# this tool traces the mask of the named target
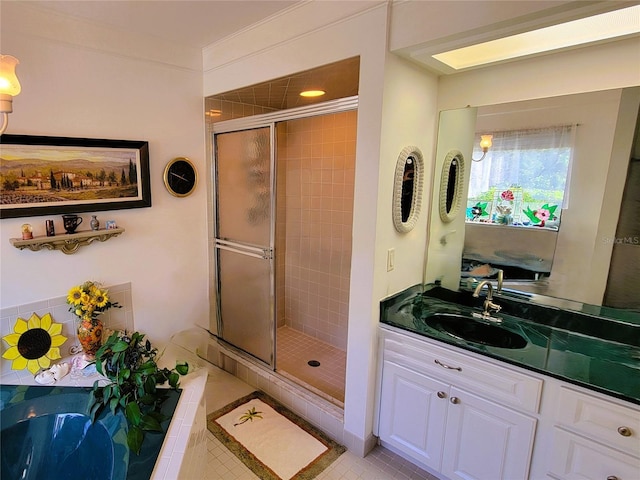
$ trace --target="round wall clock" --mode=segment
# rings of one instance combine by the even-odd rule
[[[164,173],[164,182],[166,187],[171,194],[178,197],[184,197],[190,195],[195,189],[198,181],[197,170],[191,161],[184,157],[179,157],[170,161],[165,168]]]

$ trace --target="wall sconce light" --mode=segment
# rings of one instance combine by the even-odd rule
[[[0,113],[2,114],[0,126],[0,136],[4,133],[8,125],[8,114],[12,112],[12,103],[13,97],[19,94],[21,90],[20,84],[15,72],[16,65],[19,63],[18,59],[10,55],[0,55]]]
[[[475,159],[473,157],[471,161],[478,162],[482,161],[485,157],[489,149],[492,145],[492,139],[493,135],[481,135],[481,137],[480,146],[483,152],[483,154],[479,159]]]

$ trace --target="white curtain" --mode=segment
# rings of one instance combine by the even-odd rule
[[[529,199],[533,199],[532,204],[554,204],[561,208],[566,208],[564,201],[568,196],[569,175],[573,149],[574,125],[564,125],[532,129],[477,133],[473,158],[479,158],[483,155],[479,148],[480,134],[493,134],[493,145],[483,160],[479,162],[471,162],[471,173],[469,189],[469,203],[483,195],[487,197],[491,189],[498,192],[514,188],[522,189],[524,204]]]

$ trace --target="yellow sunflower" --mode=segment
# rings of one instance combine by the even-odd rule
[[[95,294],[94,300],[97,307],[103,307],[108,303],[109,299],[106,291],[103,291],[97,290]]]
[[[51,365],[51,361],[61,358],[59,347],[68,339],[61,334],[63,325],[53,322],[50,313],[45,314],[42,319],[34,312],[28,321],[18,318],[14,327],[14,333],[1,337],[10,346],[1,357],[12,361],[12,369],[19,370],[26,368],[34,375],[41,368],[47,368]]]
[[[76,305],[80,304],[80,303],[82,299],[83,291],[81,287],[80,286],[76,286],[71,289],[68,293],[67,300],[68,303]]]

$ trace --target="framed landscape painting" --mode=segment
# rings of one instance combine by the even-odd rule
[[[0,135],[0,218],[8,218],[151,207],[148,141],[113,140],[17,135]]]

